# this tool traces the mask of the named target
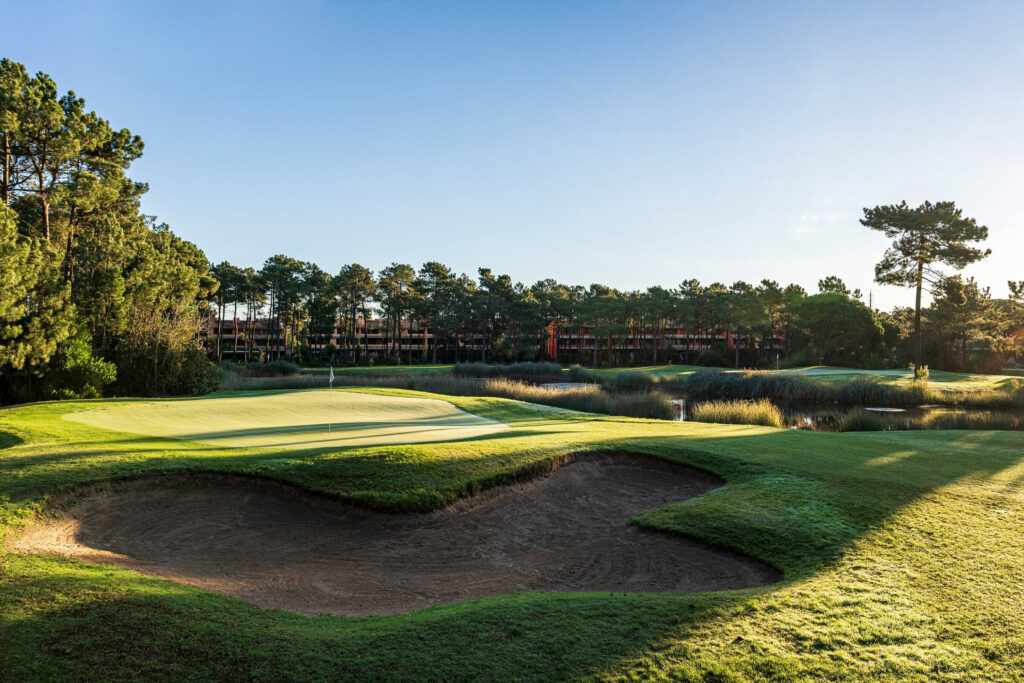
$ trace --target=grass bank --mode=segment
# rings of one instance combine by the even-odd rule
[[[556,412],[496,397],[446,397],[446,401],[511,427],[487,438],[428,444],[297,450],[227,448],[100,429],[62,418],[69,413],[134,403],[130,401],[53,402],[0,410],[0,432],[11,436],[0,453],[0,534],[10,533],[32,516],[47,497],[78,483],[151,472],[187,470],[233,472],[279,480],[355,503],[394,509],[433,508],[572,453],[605,450],[638,452],[714,471],[727,485],[699,498],[642,513],[634,523],[664,533],[681,534],[758,557],[784,570],[784,582],[765,588],[710,594],[524,593],[440,606],[402,616],[358,618],[310,617],[255,608],[235,599],[118,569],[39,555],[0,554],[0,660],[9,679],[101,679],[208,678],[240,680],[425,678],[466,679],[658,678],[680,680],[1016,680],[1024,666],[1024,585],[1024,434],[1013,432],[895,432],[830,434],[758,427],[651,421]],[[417,395],[394,389],[360,389],[388,396]]]

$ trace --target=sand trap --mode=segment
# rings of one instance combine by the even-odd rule
[[[705,473],[640,457],[611,455],[579,460],[537,480],[496,489],[441,511],[425,515],[374,513],[327,501],[281,485],[237,478],[163,476],[95,486],[79,495],[64,519],[35,526],[13,542],[13,551],[54,552],[93,562],[120,564],[141,572],[232,595],[256,605],[312,614],[327,613],[355,615],[403,613],[436,604],[519,591],[708,591],[756,586],[778,581],[779,572],[759,562],[692,542],[626,526],[629,519],[641,511],[692,497],[719,486],[722,482]]]
[[[505,424],[466,412],[443,400],[386,396],[342,391],[298,391],[274,394],[135,403],[67,414],[63,418],[95,427],[156,437],[165,437],[235,448],[260,447],[291,450],[295,449],[404,444],[446,441],[475,438],[507,429]]]

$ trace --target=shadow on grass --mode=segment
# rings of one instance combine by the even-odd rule
[[[22,438],[12,433],[4,431],[0,431],[0,450],[24,443]]]
[[[119,569],[93,567],[57,558],[27,557],[9,575],[18,587],[11,599],[31,601],[31,613],[0,624],[0,653],[4,654],[6,674],[16,680],[34,680],[55,676],[65,679],[184,678],[299,680],[330,679],[441,679],[445,680],[566,679],[603,671],[665,639],[683,638],[704,620],[743,612],[752,591],[701,594],[525,593],[438,606],[395,617],[305,617],[281,611],[259,609],[232,598]],[[54,601],[55,593],[73,597]]]
[[[959,481],[994,479],[1003,473],[1008,483],[1021,482],[1016,469],[1024,463],[1024,437],[1002,432],[884,433],[832,434],[778,430],[739,436],[724,430],[721,437],[654,436],[611,439],[571,450],[643,453],[704,469],[725,478],[726,485],[695,499],[640,514],[634,523],[754,556],[785,571],[785,583],[758,589],[694,595],[638,594],[519,594],[441,606],[402,616],[353,619],[302,616],[255,609],[232,599],[117,570],[82,567],[50,558],[20,558],[48,573],[41,589],[38,573],[8,568],[8,604],[34,601],[35,614],[2,625],[0,640],[16,656],[11,671],[29,676],[64,670],[72,676],[171,676],[181,672],[209,677],[321,678],[331,675],[356,678],[415,677],[426,672],[442,678],[552,678],[576,677],[609,670],[668,641],[684,639],[707,623],[744,615],[750,601],[833,566],[856,540],[927,494]],[[384,507],[412,503],[429,507],[502,481],[494,474],[560,457],[552,448],[524,458],[512,453],[401,459],[392,448],[352,452],[310,461],[301,459],[305,451],[289,451],[272,461],[264,454],[210,458],[209,451],[195,453],[197,469],[254,473],[317,490],[327,490],[349,500]],[[791,674],[781,662],[751,652],[752,675],[770,678]],[[179,456],[144,461],[138,471],[193,464],[191,458]],[[84,468],[61,473],[94,481],[99,470]],[[513,438],[508,431],[484,438]],[[114,599],[95,597],[106,590]],[[737,642],[737,650],[756,645]]]

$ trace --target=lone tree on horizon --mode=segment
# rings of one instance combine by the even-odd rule
[[[914,323],[914,348],[915,380],[919,377],[922,366],[921,313],[921,297],[924,284],[937,285],[944,276],[933,264],[945,264],[959,270],[988,256],[992,251],[967,244],[984,241],[988,235],[988,227],[977,225],[974,218],[965,218],[953,202],[924,203],[916,208],[911,208],[904,201],[897,205],[877,206],[872,209],[865,208],[861,224],[895,239],[875,268],[876,283],[916,288]]]

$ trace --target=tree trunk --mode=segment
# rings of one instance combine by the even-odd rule
[[[433,323],[434,335],[433,343],[430,345],[431,349],[431,363],[437,365],[437,349],[439,340],[437,334],[438,327],[436,317]]]
[[[364,305],[363,314],[363,347],[364,353],[368,353],[368,315]]]
[[[10,201],[12,176],[11,169],[11,135],[7,132],[3,132],[3,143],[4,147],[3,152],[2,186],[0,186],[0,199],[2,199],[4,206],[9,207]]]
[[[216,358],[218,362],[222,360],[221,355],[223,331],[223,308],[224,310],[223,302],[219,301],[217,303],[217,328],[215,337],[216,341]]]
[[[922,364],[922,342],[920,324],[921,326],[921,305],[923,278],[923,263],[918,263],[917,275],[914,324],[915,347],[914,370],[914,381],[918,380]]]

